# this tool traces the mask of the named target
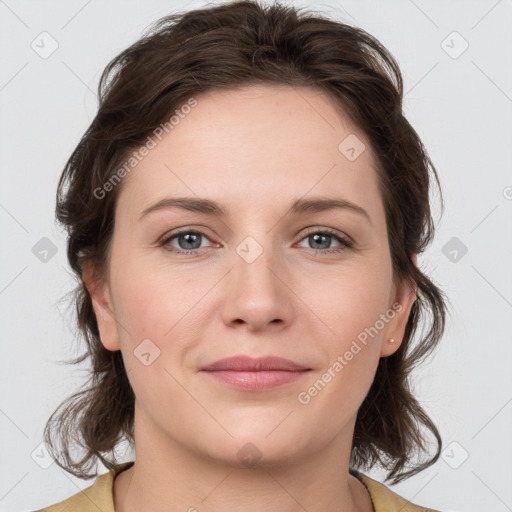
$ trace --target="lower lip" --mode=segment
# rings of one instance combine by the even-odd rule
[[[235,389],[247,391],[261,391],[271,389],[289,383],[296,381],[309,372],[309,370],[299,371],[281,371],[277,370],[267,371],[241,371],[220,370],[216,371],[204,371],[214,380]]]

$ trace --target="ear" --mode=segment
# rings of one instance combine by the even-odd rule
[[[400,346],[403,340],[405,330],[409,317],[411,309],[415,301],[418,287],[416,283],[408,280],[404,280],[396,288],[394,299],[392,301],[391,309],[395,311],[395,315],[389,323],[384,338],[381,343],[381,357],[386,357],[393,354]],[[417,254],[412,254],[411,259],[417,267]],[[395,339],[394,343],[388,342],[389,338]]]
[[[90,295],[100,335],[100,340],[106,349],[113,351],[120,350],[120,345],[117,324],[112,305],[108,284],[98,276],[92,265],[86,264],[82,273],[82,279]]]

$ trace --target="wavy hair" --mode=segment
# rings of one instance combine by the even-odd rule
[[[437,345],[445,329],[446,296],[411,260],[412,254],[423,252],[433,239],[434,227],[429,200],[429,186],[435,181],[440,189],[439,177],[419,137],[402,113],[403,87],[400,69],[394,57],[372,36],[361,29],[314,13],[277,3],[265,6],[246,0],[169,15],[155,22],[140,39],[114,58],[104,69],[98,87],[99,111],[65,164],[56,193],[56,218],[67,230],[67,257],[78,283],[73,295],[79,330],[85,342],[85,353],[69,362],[74,365],[90,358],[91,368],[88,386],[66,399],[53,413],[45,426],[44,439],[57,465],[79,478],[92,478],[91,467],[100,460],[110,470],[117,462],[114,450],[122,439],[134,443],[134,394],[127,377],[120,351],[109,351],[102,345],[90,295],[82,279],[84,264],[91,264],[99,276],[105,276],[114,226],[114,210],[123,182],[98,199],[98,193],[135,150],[188,99],[205,91],[229,89],[259,83],[317,88],[329,95],[367,136],[378,164],[378,182],[385,209],[394,281],[411,280],[417,284],[418,296],[412,307],[401,346],[393,355],[380,358],[372,386],[359,409],[356,420],[350,464],[353,469],[367,469],[380,463],[394,484],[417,473],[437,462],[443,445],[439,431],[414,396],[409,381],[412,369],[421,363]],[[429,454],[427,433],[435,439],[434,455]],[[83,450],[77,458],[71,454],[74,446]],[[412,461],[413,456],[425,454],[428,459]],[[421,322],[427,327],[414,339]]]

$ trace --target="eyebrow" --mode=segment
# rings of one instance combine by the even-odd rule
[[[227,213],[226,209],[216,202],[208,199],[187,197],[169,197],[160,200],[144,209],[139,218],[141,220],[150,213],[158,210],[176,208],[208,215],[213,216],[225,217]],[[360,206],[347,200],[339,198],[320,198],[301,198],[292,203],[285,215],[298,215],[306,213],[316,213],[334,209],[347,209],[363,216],[372,225],[371,218],[367,211]]]

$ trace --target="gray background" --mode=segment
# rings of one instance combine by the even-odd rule
[[[391,489],[414,502],[446,511],[512,511],[512,387],[510,367],[512,359],[512,259],[512,137],[512,4],[511,0],[453,1],[396,0],[388,1],[334,0],[315,5],[315,9],[363,28],[378,38],[398,59],[405,79],[405,113],[421,136],[440,174],[446,206],[434,243],[418,262],[446,292],[452,305],[445,338],[431,360],[415,373],[414,389],[440,429],[446,450],[434,466]],[[73,478],[50,461],[41,443],[44,424],[58,404],[85,381],[86,371],[57,363],[80,353],[74,330],[74,317],[65,295],[75,285],[65,258],[65,235],[53,221],[56,184],[63,165],[96,112],[96,88],[100,73],[109,60],[135,40],[152,21],[174,11],[208,5],[203,2],[67,0],[50,1],[0,0],[0,113],[1,172],[0,213],[2,244],[0,298],[2,349],[0,411],[0,511],[23,512],[59,501],[94,483]],[[366,474],[382,481],[383,472],[371,471]],[[438,204],[434,204],[435,221],[439,221]],[[308,1],[289,4],[312,7]],[[53,44],[59,47],[49,56]]]

